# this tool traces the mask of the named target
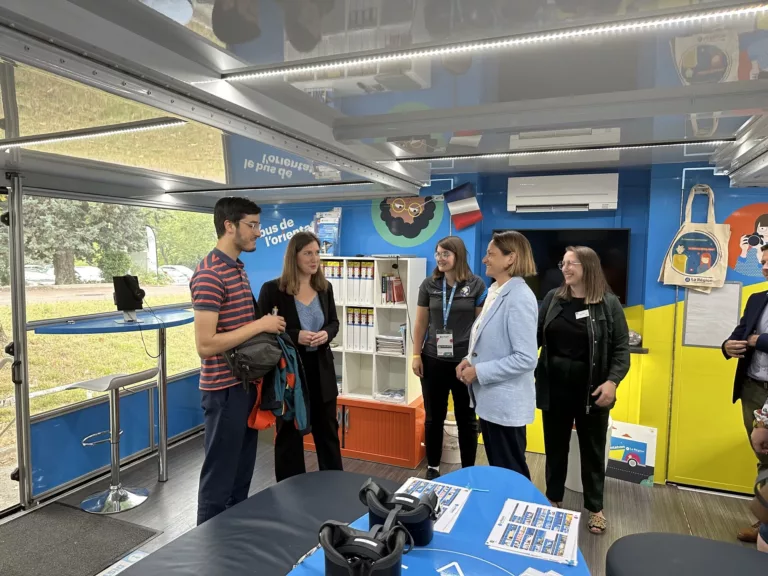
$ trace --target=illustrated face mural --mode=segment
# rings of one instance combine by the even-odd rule
[[[396,246],[405,247],[416,246],[430,239],[438,228],[442,220],[444,209],[443,201],[436,202],[431,195],[425,197],[390,197],[380,201],[374,201],[372,208],[372,218],[376,229],[386,241]]]

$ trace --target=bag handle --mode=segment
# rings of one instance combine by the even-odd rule
[[[700,184],[695,184],[691,190],[687,202],[685,216],[685,223],[692,223],[692,206],[694,198],[697,194],[707,195],[709,203],[708,208],[707,223],[711,224],[715,224],[714,194],[712,190],[708,185]]]

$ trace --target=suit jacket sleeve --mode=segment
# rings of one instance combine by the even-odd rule
[[[554,297],[555,290],[551,290],[545,297],[539,309],[538,314],[537,339],[537,345],[539,348],[543,345],[544,339],[544,326],[549,308]]]
[[[506,296],[504,304],[505,308],[496,312],[503,315],[506,330],[510,345],[509,354],[501,358],[479,363],[475,365],[477,380],[480,385],[488,385],[507,381],[534,370],[537,364],[537,357],[536,334],[538,318],[538,310],[535,297],[531,294],[529,299],[523,295],[510,293]]]
[[[617,298],[610,298],[610,312],[612,317],[613,327],[612,341],[610,344],[610,350],[611,356],[608,374],[608,379],[618,385],[626,376],[629,370],[630,366],[629,331],[625,315],[620,303]]]
[[[322,329],[328,333],[328,344],[338,335],[339,329],[339,321],[337,316],[336,307],[332,286],[328,284],[327,292],[328,313],[326,317],[326,322]]]
[[[721,349],[723,354],[726,359],[732,358],[726,353],[725,347],[725,343],[730,340],[745,340],[746,336],[744,333],[746,328],[747,318],[747,312],[750,306],[750,302],[748,300],[744,315],[741,318],[739,323],[727,340],[721,345]]]

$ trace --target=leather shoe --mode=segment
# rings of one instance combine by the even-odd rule
[[[738,532],[737,537],[739,541],[750,543],[756,543],[758,535],[760,525],[759,521],[752,526],[743,528]]]

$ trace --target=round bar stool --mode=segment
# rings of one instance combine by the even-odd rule
[[[121,485],[119,476],[120,468],[120,457],[119,444],[122,431],[120,427],[119,404],[120,397],[119,388],[143,382],[156,377],[159,369],[153,368],[136,373],[112,375],[74,384],[68,388],[78,388],[98,392],[109,391],[110,429],[89,435],[82,440],[82,445],[86,447],[93,446],[109,442],[111,449],[110,461],[111,467],[111,477],[109,489],[92,495],[81,502],[80,507],[86,512],[98,514],[110,514],[117,513],[137,507],[147,499],[149,494],[148,490],[143,488],[126,488]]]

